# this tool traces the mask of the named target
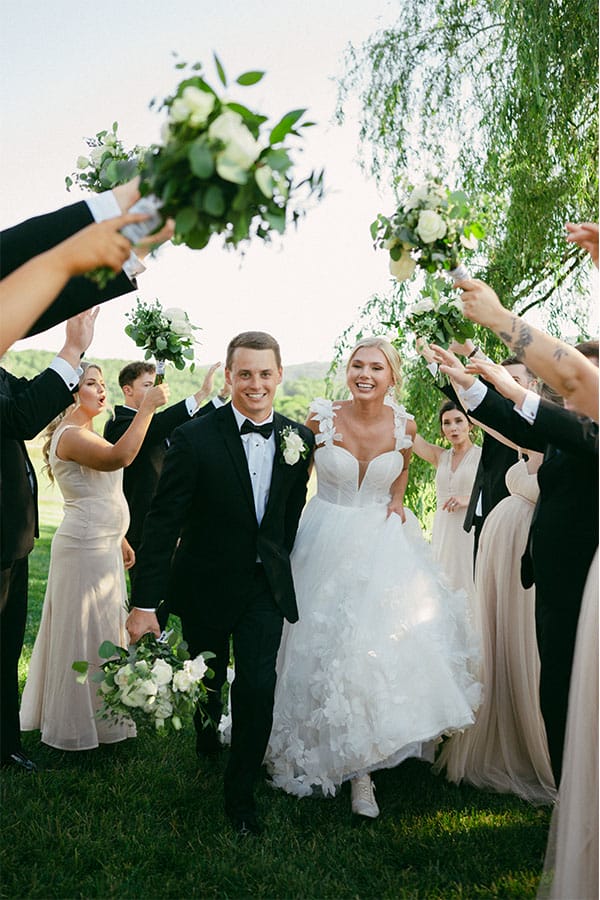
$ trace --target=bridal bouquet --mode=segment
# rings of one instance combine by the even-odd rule
[[[407,280],[412,276],[417,266],[430,273],[448,271],[455,281],[468,277],[468,270],[461,263],[461,258],[477,249],[479,239],[485,236],[484,230],[469,207],[465,194],[460,191],[451,191],[437,179],[431,177],[423,184],[410,188],[409,195],[390,218],[380,214],[371,226],[371,234],[376,247],[388,250],[390,255],[390,272],[399,281]]]
[[[163,126],[161,143],[150,147],[142,163],[140,192],[154,197],[163,217],[175,219],[174,241],[195,249],[204,248],[214,234],[223,234],[225,244],[234,246],[255,236],[268,242],[273,232],[283,233],[290,219],[295,223],[303,212],[299,197],[322,196],[322,173],[313,173],[296,183],[293,178],[293,165],[288,138],[301,136],[299,130],[315,123],[301,121],[306,109],[296,109],[287,113],[275,125],[269,125],[267,117],[218,92],[203,78],[201,63],[189,67],[188,76],[178,84],[173,94],[162,101],[161,108],[167,110],[167,119]],[[237,86],[248,86],[258,83],[265,73],[261,71],[247,71],[236,79]],[[229,86],[222,66],[215,54],[217,73],[223,88]],[[187,64],[178,62],[177,69],[186,68]]]
[[[76,164],[78,171],[65,178],[68,191],[75,183],[78,187],[99,193],[130,181],[138,172],[141,159],[146,151],[143,147],[137,146],[128,151],[121,140],[117,135],[118,123],[114,122],[111,130],[105,130],[97,133],[95,138],[85,138],[88,149],[87,156],[79,156]]]
[[[476,334],[473,323],[464,317],[461,301],[455,296],[451,287],[445,279],[428,277],[422,297],[407,310],[406,325],[418,338],[423,338],[429,343],[435,343],[445,348],[454,340],[463,343]]]
[[[197,708],[207,697],[207,689],[202,680],[213,675],[205,661],[215,655],[207,651],[191,660],[185,643],[170,632],[164,641],[147,634],[137,643],[126,649],[105,640],[98,650],[100,658],[107,660],[100,665],[100,671],[91,676],[91,680],[98,684],[98,693],[102,699],[102,705],[97,714],[97,718],[110,719],[118,723],[132,719],[138,727],[152,725],[157,731],[180,730],[185,721],[191,719]],[[77,682],[87,682],[89,665],[87,661],[75,661],[71,667],[78,673]]]
[[[193,360],[189,369],[194,370],[193,332],[200,329],[192,325],[186,312],[182,309],[173,307],[164,310],[157,298],[152,305],[143,303],[137,298],[135,309],[126,313],[129,323],[125,328],[126,334],[134,340],[135,344],[145,350],[145,359],[156,358],[156,385],[163,381],[166,361],[172,362],[178,370],[185,369],[186,360]]]

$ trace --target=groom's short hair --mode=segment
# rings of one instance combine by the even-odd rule
[[[234,351],[238,348],[245,348],[259,350],[273,350],[275,356],[277,367],[281,369],[281,353],[279,344],[270,334],[259,331],[248,331],[239,334],[232,339],[228,345],[225,365],[227,369],[231,369]]]
[[[143,361],[135,361],[128,364],[119,372],[118,381],[121,388],[127,385],[131,386],[136,379],[141,375],[145,374],[154,375],[156,370],[155,364]]]

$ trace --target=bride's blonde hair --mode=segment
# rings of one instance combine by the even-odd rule
[[[346,373],[348,373],[352,360],[358,351],[363,348],[374,348],[380,350],[385,357],[389,365],[394,379],[392,387],[393,396],[397,399],[402,385],[401,359],[399,354],[395,347],[388,341],[381,337],[372,336],[361,339],[354,347],[350,354],[346,368]]]
[[[42,449],[42,454],[44,461],[42,469],[52,483],[55,481],[49,457],[52,438],[58,427],[67,414],[75,408],[78,404],[77,394],[75,400],[53,420],[48,425],[44,434],[44,443]],[[81,362],[80,364],[83,370],[79,380],[78,386],[80,386],[86,374],[87,368],[96,368],[102,376],[102,370],[100,366],[93,363]]]

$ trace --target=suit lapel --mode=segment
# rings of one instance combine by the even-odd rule
[[[218,420],[225,444],[241,485],[243,494],[255,516],[255,507],[251,481],[246,457],[234,414],[229,404],[218,418]]]

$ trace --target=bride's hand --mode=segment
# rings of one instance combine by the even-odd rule
[[[389,518],[391,514],[396,513],[400,518],[403,524],[406,522],[406,516],[403,503],[401,501],[392,499],[387,508],[387,517]]]
[[[133,567],[135,563],[135,553],[133,549],[129,543],[126,538],[123,538],[122,545],[122,555],[124,564],[124,568],[127,570]]]
[[[465,496],[452,496],[447,499],[443,505],[442,509],[451,513],[467,508],[470,498]]]

